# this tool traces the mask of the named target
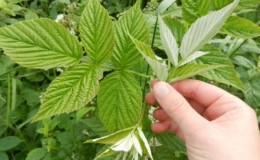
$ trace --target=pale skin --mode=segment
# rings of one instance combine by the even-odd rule
[[[154,113],[154,118],[158,121],[152,125],[152,130],[157,133],[166,132],[171,132],[177,134],[186,144],[189,160],[260,160],[260,135],[256,115],[253,109],[252,109],[240,99],[217,87],[207,83],[195,80],[185,80],[170,85],[164,82],[153,82],[151,92],[147,94],[146,99],[147,103],[154,105],[157,103],[161,106]]]

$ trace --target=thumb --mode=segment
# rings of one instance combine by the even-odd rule
[[[195,130],[199,129],[204,126],[205,127],[206,120],[194,110],[182,95],[171,86],[167,83],[163,82],[159,82],[153,85],[153,93],[155,98],[160,105],[168,115],[178,126],[185,135],[185,133],[187,134],[191,133]]]

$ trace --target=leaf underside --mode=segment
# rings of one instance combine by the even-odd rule
[[[226,20],[230,15],[236,7],[238,4],[239,0],[235,0],[233,3],[227,6],[220,10],[212,12],[209,14],[205,16],[200,18],[195,22],[192,25],[186,33],[182,41],[182,45],[180,49],[181,54],[184,59],[191,55],[192,54],[196,51],[200,50],[211,38],[217,34]]]
[[[96,67],[86,63],[82,63],[77,65],[74,67],[66,71],[61,75],[54,80],[50,85],[44,95],[40,109],[37,114],[33,121],[35,121],[50,117],[58,114],[65,113],[69,113],[82,108],[94,98],[97,94],[99,90],[99,79],[101,78],[102,72]]]
[[[59,67],[67,67],[72,66],[78,63],[82,56],[82,49],[80,45],[75,36],[71,35],[64,27],[53,21],[49,19],[34,19],[36,20],[31,20],[19,22],[12,25],[0,28],[0,47],[4,48],[4,53],[9,56],[12,60],[21,65],[26,67],[42,69],[47,69]]]
[[[157,78],[159,78],[159,80],[165,81],[167,79],[168,75],[168,70],[167,65],[163,64],[163,63],[156,59],[155,55],[151,47],[148,45],[140,41],[139,41],[131,36],[130,36],[135,45],[138,50],[142,55],[151,67],[153,70]]]

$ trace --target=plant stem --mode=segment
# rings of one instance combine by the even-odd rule
[[[156,17],[155,27],[154,28],[152,40],[151,44],[151,48],[155,47],[154,46],[155,39],[156,33],[158,22],[158,14]],[[139,122],[139,124],[143,122],[144,118],[147,113],[149,109],[147,104],[145,102],[142,103],[144,103],[144,107],[142,113],[141,118]],[[145,80],[144,86],[143,89],[143,95],[145,95],[146,91],[146,85],[148,82],[148,80]],[[146,75],[150,74],[149,73],[150,68],[149,64],[146,71]],[[144,99],[142,100],[144,101]]]

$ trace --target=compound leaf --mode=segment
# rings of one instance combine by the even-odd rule
[[[167,79],[168,75],[168,71],[167,67],[164,63],[160,62],[157,60],[153,51],[150,46],[140,41],[139,41],[131,36],[130,36],[136,47],[146,60],[153,70],[155,74],[160,80],[165,81]]]
[[[131,73],[126,72],[115,72],[107,76],[101,83],[101,89],[98,95],[97,104],[98,102],[99,116],[105,127],[111,132],[117,131],[125,128],[134,126],[140,118],[142,107],[142,92],[139,84]]]
[[[122,69],[125,68],[130,68],[137,63],[141,58],[141,56],[133,43],[130,38],[129,35],[130,34],[137,39],[143,42],[148,43],[149,43],[149,30],[146,23],[145,18],[141,11],[140,6],[140,1],[137,1],[137,2],[134,7],[133,7],[126,12],[119,20],[119,21],[115,23],[116,45],[112,60],[113,64],[117,67]]]
[[[95,97],[99,90],[99,81],[97,81],[101,78],[102,74],[99,68],[86,63],[82,63],[77,65],[74,67],[66,71],[52,82],[44,94],[41,106],[39,111],[34,119],[34,121],[40,120],[46,118],[63,113],[69,113],[82,108],[88,103]]]
[[[91,0],[84,10],[82,14],[82,15],[79,28],[80,32],[80,35],[83,42],[83,45],[86,50],[86,51],[90,58],[94,63],[99,63],[97,64],[103,63],[109,59],[112,55],[113,50],[114,46],[114,38],[113,27],[112,22],[107,11],[101,5],[97,0]]]
[[[8,26],[0,28],[0,47],[4,48],[4,53],[9,56],[12,60],[21,65],[27,67],[33,68],[48,69],[58,67],[68,67],[77,64],[80,60],[82,56],[82,49],[80,45],[75,36],[71,35],[64,27],[53,21],[48,19],[35,19],[21,22]]]
[[[223,27],[221,31],[223,33],[225,33],[235,37],[248,39],[253,38],[260,36],[260,27],[256,24],[251,21],[248,20],[244,18],[240,17],[239,17],[234,16],[229,18]]]
[[[184,59],[186,58],[203,47],[212,37],[216,35],[221,28],[224,23],[239,3],[239,0],[235,0],[234,2],[220,10],[212,12],[209,14],[205,16],[198,19],[189,29],[183,38],[182,43],[181,49],[180,50],[181,54]]]

